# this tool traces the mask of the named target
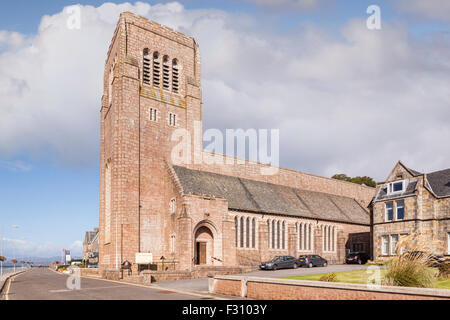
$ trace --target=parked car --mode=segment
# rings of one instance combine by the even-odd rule
[[[437,256],[430,254],[428,254],[422,251],[410,251],[403,253],[403,255],[401,256],[412,259],[418,258],[423,255],[429,255],[429,266],[434,267],[438,267],[439,265],[440,264],[445,261],[445,258],[441,256]]]
[[[346,261],[345,259],[346,264],[366,264],[369,259],[369,255],[363,252],[356,252],[354,253],[349,253],[346,257]]]
[[[310,268],[317,266],[326,267],[328,264],[327,260],[322,257],[318,255],[303,255],[298,258],[298,262],[300,265],[301,266],[306,266]]]
[[[274,270],[286,268],[297,268],[299,265],[297,259],[291,256],[276,256],[270,260],[261,264],[259,269],[266,270]]]

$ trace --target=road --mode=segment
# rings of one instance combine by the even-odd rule
[[[272,278],[278,278],[301,275],[340,272],[356,270],[363,270],[369,267],[366,265],[358,265],[329,265],[326,267],[302,268],[294,269],[283,269],[274,271],[266,270],[262,270],[254,271],[249,273],[241,274],[242,276]],[[158,286],[169,290],[174,289],[204,293],[208,292],[208,278],[200,278],[198,279],[183,280],[164,282],[158,283]]]
[[[81,283],[80,290],[68,290],[66,284],[68,276],[44,268],[42,269],[33,269],[17,276],[13,277],[7,285],[3,293],[6,300],[209,300],[221,297],[206,294],[188,293],[177,291],[140,286],[104,280],[87,278],[82,278]]]

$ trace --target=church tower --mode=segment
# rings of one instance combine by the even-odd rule
[[[173,132],[178,129],[186,129],[194,139],[194,123],[201,123],[202,115],[200,53],[195,40],[171,29],[125,11],[121,15],[110,45],[105,66],[104,81],[104,91],[100,115],[101,119],[100,176],[100,226],[99,249],[100,255],[99,266],[101,270],[110,269],[118,269],[123,262],[128,261],[134,264],[136,253],[152,253],[155,261],[170,251],[171,236],[167,231],[171,223],[170,210],[173,210],[173,186],[169,181],[166,161],[170,161],[170,157],[173,147],[179,142],[171,140]],[[192,145],[202,146],[201,133],[197,141],[192,140]]]

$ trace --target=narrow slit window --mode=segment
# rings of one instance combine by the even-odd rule
[[[150,108],[149,115],[150,122],[151,121],[157,121],[157,110],[153,108]]]

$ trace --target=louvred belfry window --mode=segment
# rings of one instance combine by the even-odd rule
[[[163,89],[165,90],[169,90],[170,88],[170,71],[169,58],[168,56],[164,56],[163,61]]]
[[[159,59],[159,55],[156,51],[153,56],[153,86],[159,88],[160,86],[160,81],[161,67]]]
[[[149,50],[148,49],[144,49],[143,64],[143,83],[149,85],[151,84],[151,58],[149,54]]]
[[[172,62],[172,90],[174,93],[178,93],[179,91],[179,67],[177,59],[174,59]]]

